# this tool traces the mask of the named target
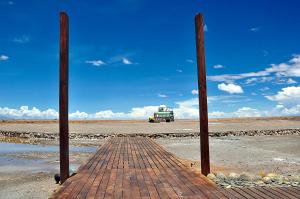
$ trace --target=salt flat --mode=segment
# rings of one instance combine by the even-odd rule
[[[85,120],[81,121],[70,121],[70,133],[87,134],[132,134],[136,133],[141,134],[164,133],[190,133],[199,132],[199,122],[196,120],[177,120],[171,123],[149,123],[145,120],[106,120],[92,121]],[[300,129],[300,117],[279,117],[277,118],[240,118],[218,119],[211,119],[209,122],[209,131],[212,132],[237,131],[258,130],[294,129]],[[0,124],[0,131],[34,132],[45,133],[58,133],[58,121],[2,121]]]

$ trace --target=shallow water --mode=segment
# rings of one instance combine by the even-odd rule
[[[0,156],[1,154],[14,153],[18,153],[23,152],[21,153],[34,152],[58,152],[59,150],[59,146],[47,145],[42,145],[22,144],[18,144],[12,143],[0,142]],[[94,152],[96,151],[96,147],[90,147],[84,146],[82,147],[70,146],[70,152]]]
[[[49,145],[40,145],[24,144],[20,144],[0,142],[0,173],[6,172],[10,173],[15,172],[59,172],[59,155],[49,155],[51,154],[59,152],[59,146]],[[89,153],[94,153],[97,149],[97,147],[89,147],[85,146],[81,147],[74,146],[70,146],[70,154],[75,152],[76,153],[87,153],[87,158]],[[70,159],[70,168],[71,172],[76,171],[80,164],[72,162]],[[32,157],[31,154],[38,154]],[[69,158],[72,159],[72,157]]]

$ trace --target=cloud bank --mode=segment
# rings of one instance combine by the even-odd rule
[[[234,81],[243,79],[247,78],[251,78],[251,82],[255,82],[260,80],[265,81],[268,79],[262,79],[263,77],[266,78],[274,78],[269,75],[273,75],[277,77],[277,78],[284,77],[300,77],[300,55],[294,55],[289,61],[285,63],[275,64],[271,64],[270,67],[266,68],[265,69],[261,71],[245,73],[235,74],[227,74],[211,76],[207,76],[208,80],[219,82],[233,83]]]

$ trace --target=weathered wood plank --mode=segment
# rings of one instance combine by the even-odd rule
[[[287,198],[291,199],[300,198],[299,188],[264,188],[260,187],[223,189],[219,188],[200,173],[196,173],[182,163],[175,155],[168,152],[162,147],[149,138],[135,137],[122,137],[118,138],[113,138],[109,140],[84,164],[79,168],[77,174],[66,181],[57,192],[52,195],[51,198],[115,198],[128,198],[132,199],[137,198],[149,199],[182,198],[192,198],[211,199],[220,198],[224,199],[257,198],[262,198],[266,199],[275,198]]]

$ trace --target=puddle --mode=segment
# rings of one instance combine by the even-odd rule
[[[18,153],[23,152],[21,153],[34,152],[59,152],[59,146],[47,145],[40,145],[22,144],[8,143],[4,142],[0,142],[0,156],[1,154],[14,153]],[[70,152],[94,152],[96,151],[96,147],[90,147],[84,146],[82,147],[70,146]]]
[[[59,172],[59,155],[49,155],[51,154],[59,152],[59,146],[49,145],[40,145],[22,144],[8,143],[4,142],[0,142],[0,172]],[[85,146],[81,147],[75,146],[70,146],[70,153],[92,153],[96,151],[98,147],[89,147]],[[75,171],[81,165],[77,163],[72,163],[73,158],[70,157],[70,170]],[[33,159],[31,156],[31,154],[37,154]],[[88,155],[85,156],[88,158]]]

